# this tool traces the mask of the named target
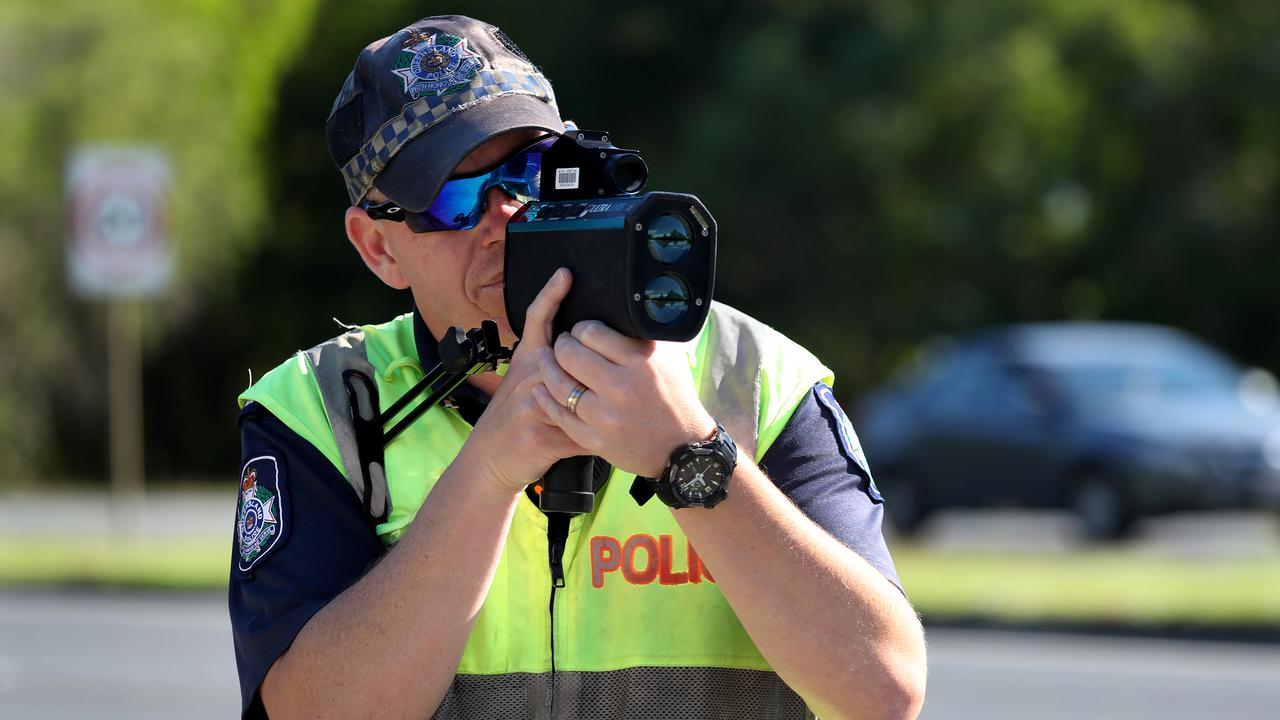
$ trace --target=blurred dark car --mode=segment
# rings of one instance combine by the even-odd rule
[[[1247,370],[1191,336],[1171,328],[1127,323],[1047,323],[996,328],[967,335],[934,348],[909,376],[871,392],[855,411],[857,425],[892,521],[901,532],[911,532],[936,509],[1003,506],[1071,509],[1080,517],[1086,534],[1097,539],[1123,537],[1141,516],[1185,510],[1280,506],[1280,412],[1277,408],[1275,380],[1262,370]]]

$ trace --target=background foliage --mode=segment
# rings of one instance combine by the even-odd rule
[[[7,483],[49,474],[102,475],[105,464],[104,308],[69,295],[64,270],[63,168],[73,149],[81,143],[154,143],[169,151],[175,174],[174,213],[180,279],[166,300],[149,306],[147,386],[151,423],[148,454],[165,458],[171,433],[189,437],[193,446],[215,441],[224,449],[226,432],[213,424],[223,418],[198,407],[225,383],[205,380],[223,375],[226,358],[194,348],[174,359],[172,346],[209,319],[210,308],[241,302],[226,290],[226,278],[237,275],[255,247],[265,242],[267,132],[280,76],[312,18],[311,3],[191,1],[171,4],[141,0],[0,2],[0,253],[0,327],[5,337],[0,356],[0,461]],[[163,474],[199,469],[191,457],[157,469]]]
[[[563,0],[532,4],[505,0],[487,5],[482,16],[507,30],[554,82],[565,115],[643,151],[653,171],[650,188],[694,192],[715,212],[722,231],[718,295],[805,343],[838,371],[837,393],[845,404],[898,367],[929,337],[997,322],[1070,318],[1136,319],[1178,325],[1210,340],[1245,362],[1280,369],[1280,294],[1273,279],[1280,261],[1280,4],[1175,0],[990,0],[981,4],[907,0],[747,0],[726,15],[723,3],[694,0],[623,4],[590,12]],[[165,144],[175,158],[182,279],[172,297],[149,308],[147,367],[148,464],[155,477],[227,474],[237,461],[234,394],[247,383],[246,367],[260,374],[294,350],[335,334],[331,318],[368,323],[408,309],[409,298],[381,287],[360,265],[341,233],[345,193],[323,145],[322,122],[355,56],[366,43],[429,13],[481,11],[454,3],[229,0],[179,3],[62,1],[0,9],[0,323],[7,340],[0,363],[0,461],[27,474],[84,477],[101,475],[104,412],[101,309],[67,297],[62,268],[61,164],[74,144],[88,140],[145,140]]]

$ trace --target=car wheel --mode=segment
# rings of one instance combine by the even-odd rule
[[[1080,520],[1085,535],[1091,540],[1115,540],[1128,536],[1132,531],[1136,518],[1127,499],[1117,483],[1096,475],[1087,475],[1074,484],[1070,500],[1070,507]]]
[[[911,536],[917,534],[924,521],[932,514],[932,508],[920,482],[906,478],[892,477],[885,484],[887,492],[884,505],[886,513],[896,533],[903,536]]]

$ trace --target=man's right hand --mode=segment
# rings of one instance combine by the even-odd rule
[[[572,456],[589,454],[569,438],[543,411],[534,396],[533,389],[542,383],[544,364],[555,363],[551,334],[551,322],[572,285],[571,273],[562,267],[553,275],[528,308],[524,332],[506,373],[458,458],[482,470],[482,475],[503,492],[518,492],[542,476],[555,461]]]

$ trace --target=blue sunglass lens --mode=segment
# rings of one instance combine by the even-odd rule
[[[418,232],[467,229],[476,226],[482,214],[488,189],[496,186],[523,203],[539,198],[539,177],[542,153],[552,145],[556,138],[551,136],[513,155],[490,173],[475,177],[454,179],[446,182],[428,209],[422,213],[405,212],[405,219],[411,230]]]

